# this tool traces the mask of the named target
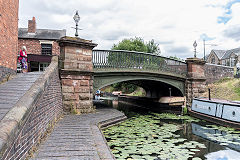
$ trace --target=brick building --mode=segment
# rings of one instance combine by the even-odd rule
[[[0,52],[0,82],[9,77],[9,75],[14,74],[16,73],[17,63],[17,55],[18,35],[18,16],[19,0],[4,0],[0,2]]]
[[[227,50],[212,50],[208,56],[206,58],[207,63],[222,65],[227,66],[233,67],[236,66],[237,63],[240,62],[240,48],[233,48],[235,49]]]
[[[43,71],[49,65],[51,61],[51,57],[54,55],[59,55],[60,53],[60,48],[57,42],[56,41],[62,37],[66,36],[66,30],[61,30],[41,29],[37,29],[36,26],[36,20],[33,16],[32,20],[28,20],[28,28],[19,28],[18,33],[18,51],[20,51],[22,47],[22,46],[26,46],[28,55],[28,59],[29,71]]]

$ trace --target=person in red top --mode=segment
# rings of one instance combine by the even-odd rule
[[[18,59],[21,64],[22,70],[23,72],[27,72],[27,67],[28,69],[27,62],[27,50],[25,45],[24,47],[23,45],[22,50],[20,50],[20,57]]]

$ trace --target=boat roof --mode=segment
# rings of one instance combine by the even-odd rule
[[[212,103],[218,103],[230,105],[235,105],[240,106],[240,101],[232,101],[221,99],[211,98],[211,100],[209,100],[209,98],[202,97],[200,98],[193,98],[196,100],[204,101]]]

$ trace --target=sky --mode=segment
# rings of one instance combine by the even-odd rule
[[[80,16],[79,28],[82,28],[79,32],[79,37],[85,39],[91,40],[99,45],[95,49],[109,49],[123,39],[128,38],[140,37],[147,41],[153,40],[158,43],[161,50],[161,55],[166,56],[176,56],[183,59],[193,57],[194,53],[193,43],[196,39],[197,45],[197,57],[203,58],[203,39],[206,39],[206,55],[213,49],[222,49],[226,50],[240,47],[240,0],[19,0],[19,28],[27,28],[28,22],[35,15],[38,29],[67,29],[67,36],[74,36],[75,30],[71,27],[75,27],[75,23],[73,17],[77,9]]]

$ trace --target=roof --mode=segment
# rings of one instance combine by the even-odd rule
[[[62,37],[66,36],[66,31],[65,29],[61,30],[42,29],[36,29],[36,33],[28,33],[28,28],[19,28],[18,31],[18,38],[31,39],[52,40],[56,40],[61,38]]]
[[[224,50],[212,50],[217,56],[219,59],[223,59],[222,58],[225,54],[226,51]]]
[[[225,54],[222,58],[223,59],[228,59],[233,52],[234,54],[239,55],[240,53],[240,48],[234,48],[236,49],[227,50]]]

